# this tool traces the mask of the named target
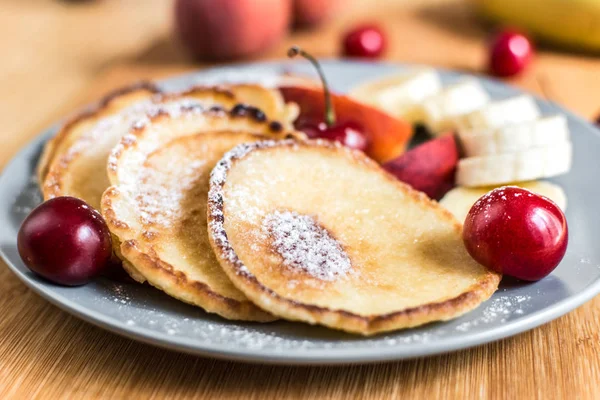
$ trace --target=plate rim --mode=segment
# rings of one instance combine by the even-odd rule
[[[12,272],[29,288],[47,301],[74,316],[98,327],[127,338],[160,347],[201,356],[252,363],[264,363],[286,365],[341,365],[386,362],[437,355],[466,349],[501,340],[530,330],[562,316],[587,302],[600,293],[600,277],[590,283],[581,291],[560,301],[549,307],[522,318],[516,323],[510,323],[477,333],[470,334],[467,341],[463,335],[431,342],[424,347],[414,347],[419,351],[413,351],[391,346],[384,352],[373,349],[334,348],[291,352],[260,349],[254,350],[235,348],[216,343],[210,346],[192,339],[173,336],[143,328],[127,325],[101,313],[82,306],[57,294],[44,282],[31,279],[15,265],[4,249],[0,247],[0,256]],[[507,84],[503,81],[480,75],[431,66],[427,66],[440,72],[460,76],[472,76],[476,79],[486,81],[494,85],[507,86],[514,90],[531,95],[538,102],[543,102],[553,105],[569,118],[587,127],[594,128],[588,121],[550,100],[542,99],[537,95]],[[228,69],[264,66],[271,68],[285,65],[285,60],[242,63],[214,67],[176,75],[155,81],[160,85],[167,85],[176,80],[185,80],[203,74],[216,73],[224,68]],[[28,151],[48,140],[59,124],[53,124],[34,137],[17,151],[3,169],[0,178],[0,188],[7,179],[7,173]],[[355,64],[366,66],[375,66],[382,65],[404,69],[418,66],[419,64],[384,62],[373,62],[327,59],[322,62],[329,66]],[[592,133],[600,137],[600,130],[588,129]]]

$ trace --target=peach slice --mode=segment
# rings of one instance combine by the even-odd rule
[[[432,198],[438,200],[454,186],[454,177],[459,158],[459,150],[454,135],[448,134],[435,139],[428,141],[414,148],[393,160],[383,164],[383,168],[395,176],[400,180],[408,184],[414,188],[423,192]]]

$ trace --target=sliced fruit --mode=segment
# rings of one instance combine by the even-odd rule
[[[424,117],[420,103],[427,98],[432,96],[439,92],[442,88],[440,77],[434,69],[420,69],[386,77],[376,80],[365,82],[355,87],[350,91],[349,95],[359,101],[379,108],[399,118],[405,119],[411,123],[416,123],[423,122]]]
[[[333,105],[337,116],[337,120],[340,125],[351,123],[357,124],[365,135],[369,144],[368,155],[380,162],[385,162],[398,156],[404,151],[413,133],[412,125],[407,122],[393,117],[373,107],[358,102],[346,96],[340,95],[332,95]],[[280,89],[286,101],[298,103],[300,110],[300,115],[296,122],[296,127],[309,122],[319,122],[324,121],[324,112],[325,108],[323,90],[306,87],[282,87]]]
[[[421,325],[433,321],[452,319],[476,307],[496,290],[500,277],[477,263],[468,255],[462,241],[460,224],[437,203],[393,178],[362,153],[330,142],[320,140],[303,142],[287,141],[267,141],[242,144],[227,153],[211,173],[208,209],[209,239],[224,271],[236,286],[254,303],[273,314],[287,319],[322,325],[364,335]]]
[[[459,187],[455,188],[450,191],[441,199],[440,204],[447,209],[460,221],[464,221],[469,211],[475,202],[487,193],[496,188],[496,186],[488,186],[475,188]],[[567,202],[566,194],[561,187],[553,183],[545,181],[528,181],[509,185],[519,187],[530,190],[534,193],[547,197],[552,200],[564,211],[566,210]]]
[[[464,79],[464,80],[446,87],[439,93],[432,96],[424,100],[421,105],[424,115],[424,122],[429,131],[436,135],[444,132],[457,130],[455,119],[456,116],[472,112],[483,107],[490,100],[489,96],[482,86],[475,79]]]
[[[491,185],[502,185],[507,183],[533,180],[550,177],[566,173],[570,170],[572,159],[572,146],[569,141],[549,146],[531,149],[519,152],[487,156],[465,158],[459,161],[456,176],[456,185],[472,187]]]
[[[540,111],[532,96],[523,95],[518,96],[490,103],[480,109],[456,118],[456,122],[460,132],[465,131],[474,131],[500,127],[504,125],[532,121],[537,120],[540,116]]]
[[[383,164],[383,168],[400,180],[408,184],[414,188],[427,194],[430,198],[437,199],[441,198],[444,194],[454,186],[454,177],[459,158],[459,153],[456,141],[453,135],[449,134],[427,142],[412,149],[396,159]]]
[[[561,115],[557,115],[539,119],[535,121],[512,124],[493,129],[468,131],[464,131],[460,132],[459,137],[465,156],[470,157],[516,152],[532,148],[550,146],[559,143],[569,141],[569,132],[566,118]]]

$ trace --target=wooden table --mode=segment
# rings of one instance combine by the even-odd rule
[[[600,298],[595,299],[575,311],[540,328],[503,341],[452,354],[412,361],[348,367],[290,367],[247,365],[189,356],[148,346],[103,331],[66,314],[31,292],[0,264],[0,398],[192,398],[282,399],[287,398],[424,398],[589,399],[600,398]],[[110,89],[140,78],[164,76],[197,68],[169,38],[169,1],[116,0],[76,7],[46,0],[15,0],[2,5],[0,45],[4,52],[0,70],[2,138],[1,166],[44,125]],[[474,72],[481,71],[485,60],[485,30],[475,22],[467,5],[448,1],[385,0],[373,8],[368,0],[357,0],[337,21],[316,31],[298,33],[260,58],[279,58],[290,43],[299,43],[321,56],[337,55],[340,32],[355,21],[376,20],[388,30],[391,43],[388,60],[431,64]],[[567,106],[587,118],[599,111],[600,59],[545,50],[540,53],[534,67],[514,83]]]

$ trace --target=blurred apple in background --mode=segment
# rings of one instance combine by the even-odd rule
[[[293,0],[294,16],[294,22],[297,26],[304,27],[310,27],[321,23],[331,18],[339,11],[342,1],[340,0]]]
[[[291,21],[292,0],[175,0],[175,28],[183,44],[197,57],[201,59],[229,59],[247,57],[262,52],[279,42],[286,34]]]

